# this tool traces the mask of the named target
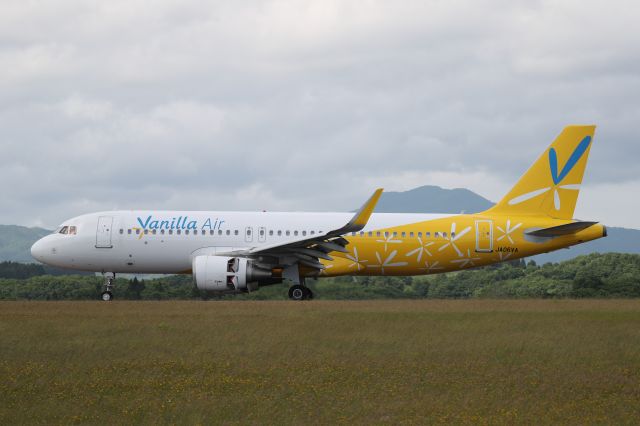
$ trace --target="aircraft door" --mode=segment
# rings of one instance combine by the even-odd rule
[[[112,248],[112,231],[113,217],[109,216],[99,216],[98,221],[96,236],[96,248]]]
[[[265,227],[260,227],[259,230],[258,234],[258,238],[259,242],[265,242],[266,240],[266,231]]]
[[[480,252],[489,253],[493,251],[493,229],[491,220],[475,220],[476,232],[476,252]]]
[[[253,240],[253,231],[252,227],[246,227],[245,232],[245,242],[252,242]]]

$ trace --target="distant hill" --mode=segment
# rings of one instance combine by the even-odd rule
[[[383,192],[375,210],[376,212],[399,213],[474,213],[486,210],[494,205],[494,203],[479,195],[467,189],[460,188],[452,189],[446,189],[436,186],[423,186],[403,192]]]
[[[31,257],[30,248],[33,243],[46,235],[51,233],[51,231],[37,227],[31,228],[13,225],[0,225],[0,261],[31,262],[35,260]]]
[[[375,212],[416,213],[473,213],[485,210],[493,206],[492,202],[467,189],[445,189],[435,186],[423,186],[408,191],[400,192],[384,192],[376,208]],[[640,253],[640,230],[608,227],[608,237],[566,249],[542,255],[535,256],[534,260],[539,263],[556,262],[573,258],[579,255],[600,252]],[[0,225],[0,261],[34,262],[30,254],[30,247],[35,241],[51,232],[41,228],[30,228],[12,225]]]

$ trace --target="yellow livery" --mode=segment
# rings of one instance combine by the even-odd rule
[[[534,255],[567,247],[606,236],[606,227],[594,222],[575,221],[573,216],[595,129],[592,125],[567,126],[556,139],[520,179],[504,198],[487,211],[474,214],[463,214],[384,229],[351,232],[346,236],[348,252],[332,253],[333,260],[322,260],[324,267],[320,274],[324,276],[353,275],[420,275],[460,270]],[[368,212],[374,209],[369,205]]]

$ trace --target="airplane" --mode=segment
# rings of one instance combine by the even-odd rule
[[[55,232],[40,239],[31,248],[32,256],[40,262],[58,267],[101,273],[104,278],[103,301],[112,301],[115,274],[192,274],[196,287],[202,291],[225,294],[252,292],[263,286],[291,281],[288,295],[291,300],[311,300],[314,294],[306,285],[306,279],[347,275],[360,276],[410,276],[458,271],[521,258],[564,248],[607,236],[606,227],[597,222],[572,219],[595,130],[594,125],[573,125],[565,128],[501,201],[486,211],[472,214],[415,214],[373,213],[383,189],[377,189],[356,213],[180,211],[107,211],[83,215],[64,221]]]

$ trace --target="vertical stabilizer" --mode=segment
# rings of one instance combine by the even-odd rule
[[[555,140],[520,179],[505,197],[487,212],[496,214],[527,215],[545,215],[560,219],[572,219],[579,193],[595,129],[595,125],[572,125],[565,128]]]

